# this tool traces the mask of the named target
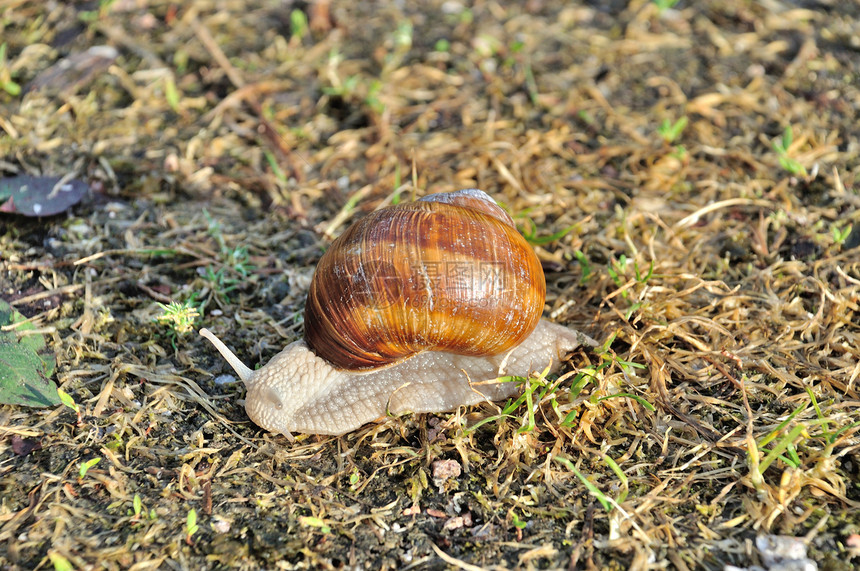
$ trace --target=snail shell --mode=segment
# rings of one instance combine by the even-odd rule
[[[200,330],[231,364],[247,386],[246,409],[251,419],[261,427],[290,436],[293,432],[343,434],[389,413],[439,412],[483,401],[503,399],[516,392],[516,383],[494,381],[501,375],[527,376],[531,371],[559,364],[563,355],[581,344],[596,343],[578,332],[540,319],[545,299],[545,282],[540,262],[507,214],[484,191],[469,189],[452,193],[430,195],[418,201],[378,210],[357,222],[341,235],[321,258],[310,287],[305,314],[305,339],[291,344],[258,371],[249,370],[208,330]]]
[[[320,260],[309,290],[305,316],[305,339],[312,350],[338,368],[353,370],[387,365],[422,351],[446,351],[468,355],[497,355],[519,344],[536,326],[544,306],[546,281],[538,258],[504,211],[483,192],[472,189],[443,195],[443,200],[422,200],[379,210],[358,221],[336,240]]]

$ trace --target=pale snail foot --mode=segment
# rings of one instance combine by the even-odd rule
[[[425,352],[401,362],[374,371],[354,372],[337,369],[312,353],[303,340],[289,345],[265,366],[255,371],[235,369],[247,386],[246,410],[251,420],[263,428],[292,437],[293,432],[337,435],[344,434],[388,414],[442,412],[482,402],[505,399],[515,394],[519,386],[514,382],[490,383],[486,381],[509,375],[525,377],[550,365],[550,372],[558,370],[565,355],[580,345],[595,346],[596,342],[584,334],[542,319],[533,332],[518,346],[505,354],[478,357],[439,352]],[[226,348],[208,332],[200,331],[221,351]],[[225,353],[225,357],[235,366],[233,360]]]

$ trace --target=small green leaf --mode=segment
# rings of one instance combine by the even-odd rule
[[[793,130],[791,125],[786,125],[783,135],[782,140],[782,148],[786,150],[790,147],[793,141]]]
[[[688,124],[688,120],[686,117],[682,117],[673,123],[668,119],[664,119],[664,120],[658,129],[658,134],[663,138],[666,143],[672,143],[679,137]]]
[[[157,322],[168,325],[173,333],[180,336],[189,333],[195,329],[195,324],[199,315],[198,309],[194,305],[193,295],[191,300],[181,303],[173,301],[167,305],[159,303],[157,304],[163,311],[162,315],[156,317]]]
[[[197,524],[197,515],[196,511],[193,507],[187,514],[186,527],[186,543],[190,545],[192,544],[192,536],[197,532],[199,528]]]
[[[79,405],[74,401],[73,397],[67,393],[62,389],[57,390],[60,401],[66,406],[74,411],[74,412],[79,413],[80,409]]]
[[[589,278],[592,272],[590,261],[588,259],[582,251],[578,250],[574,252],[574,256],[577,260],[580,265],[582,273],[580,280],[581,284],[586,282]]]
[[[82,479],[85,477],[89,470],[89,469],[93,467],[99,463],[101,459],[100,457],[95,457],[81,464],[79,470],[79,478]]]
[[[853,226],[852,224],[848,224],[840,229],[838,226],[834,226],[831,228],[833,239],[836,244],[841,245],[845,242],[851,233]]]
[[[659,15],[662,15],[666,10],[670,9],[676,5],[679,0],[653,0],[653,2],[657,8]]]
[[[327,534],[331,532],[331,528],[321,519],[317,517],[311,516],[303,516],[299,518],[299,523],[304,526],[318,528],[322,533]]]
[[[634,394],[621,392],[615,394],[598,397],[595,402],[600,402],[607,399],[618,398],[628,398],[632,399],[636,401],[641,405],[648,410],[652,412],[657,409],[649,402],[642,397]],[[632,365],[640,365],[635,363]]]
[[[20,323],[12,332],[0,330],[0,404],[9,404],[22,406],[45,407],[58,405],[61,401],[55,385],[50,379],[55,367],[55,357],[47,348],[44,336],[37,334],[23,335],[19,341],[18,334],[35,331],[31,323],[21,323],[25,318],[21,314],[14,310],[4,301],[0,299],[0,327]]]
[[[788,151],[793,141],[793,131],[791,125],[787,125],[784,130],[782,137],[779,137],[772,142],[772,148],[777,153],[779,165],[790,174],[794,176],[807,176],[807,171],[798,161],[788,156]]]
[[[66,557],[55,551],[52,550],[48,552],[48,556],[50,560],[54,567],[54,571],[74,571],[74,567],[71,563]]]
[[[526,239],[533,245],[541,246],[560,239],[575,229],[578,225],[574,224],[566,228],[564,228],[551,235],[542,237],[532,236]]]
[[[19,84],[11,80],[7,80],[2,82],[2,89],[12,96],[18,96],[21,92],[21,88]]]
[[[570,460],[561,456],[554,456],[553,459],[563,465],[577,476],[590,493],[600,502],[604,509],[608,512],[612,511],[613,507],[611,502],[607,496],[592,482],[576,468]]]
[[[520,529],[524,529],[527,525],[527,521],[521,520],[516,512],[512,511],[511,513],[512,517],[512,523],[516,528]]]
[[[167,76],[165,79],[165,83],[164,87],[166,100],[171,109],[175,112],[179,112],[179,105],[180,95],[175,82],[172,76]]]
[[[294,9],[290,14],[291,38],[300,39],[306,35],[307,35],[309,29],[309,25],[307,17],[304,12],[298,9]]]
[[[44,364],[38,356],[30,349],[20,344],[0,341],[0,403],[23,406],[40,407],[57,406],[60,402],[56,386],[45,374]]]

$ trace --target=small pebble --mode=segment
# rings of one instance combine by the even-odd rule
[[[234,383],[239,380],[234,376],[229,374],[223,374],[215,377],[214,382],[216,386],[220,386]]]
[[[434,480],[439,480],[438,483],[442,483],[451,478],[455,478],[461,476],[461,465],[455,460],[437,460],[432,463],[432,471]]]

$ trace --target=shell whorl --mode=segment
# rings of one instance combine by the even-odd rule
[[[305,340],[314,352],[339,369],[361,369],[385,366],[425,350],[444,351],[466,355],[497,355],[519,344],[537,326],[544,304],[546,287],[541,265],[530,245],[517,231],[510,217],[483,191],[471,190],[432,195],[418,201],[390,207],[371,213],[348,229],[321,258],[310,287],[305,314]]]

